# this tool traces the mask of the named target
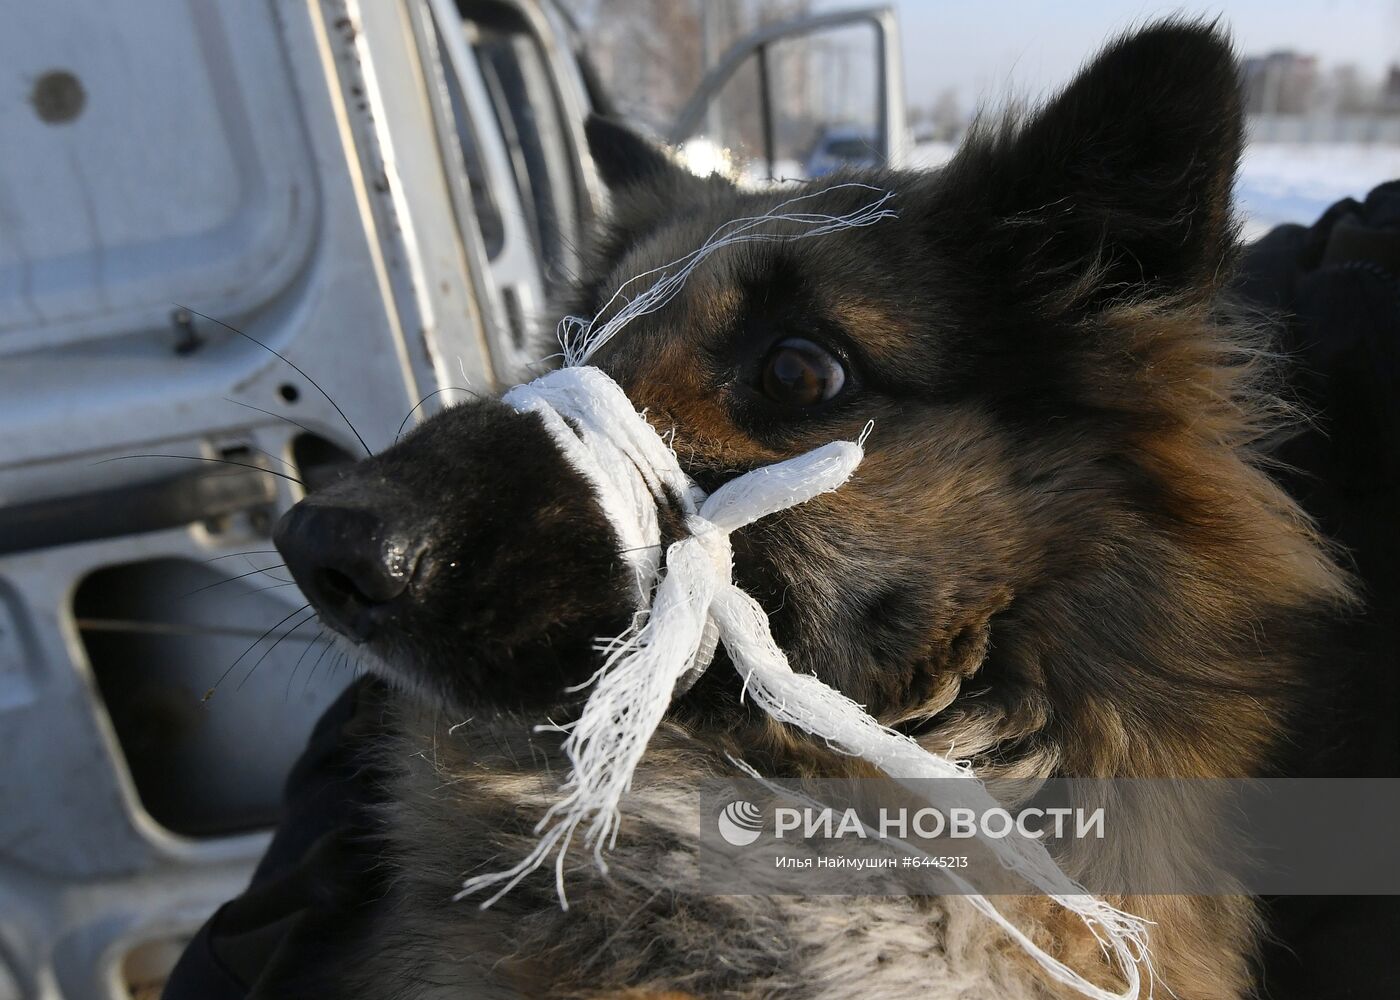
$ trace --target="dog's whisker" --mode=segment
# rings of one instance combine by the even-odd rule
[[[259,568],[202,586],[181,596],[179,600],[183,600],[228,584],[277,569],[284,568],[285,564],[280,562],[271,566]]]
[[[205,563],[209,563],[232,558],[242,557],[265,554],[280,554],[277,549],[269,549],[265,550],[253,550],[241,552],[227,553],[201,561]]]
[[[296,581],[292,580],[278,582],[264,586],[251,589],[236,595],[232,599],[244,598],[275,589],[281,589],[292,586],[297,586]]]
[[[312,640],[305,645],[302,652],[298,657],[288,675],[286,689],[284,693],[284,699],[289,699],[293,680],[310,650],[319,643],[325,632],[325,626],[322,626]]]
[[[316,618],[317,612],[308,605],[303,606],[303,611],[310,611],[307,616],[287,630],[272,643],[249,669],[235,689],[240,691],[257,669],[281,643],[300,628]]]
[[[268,633],[260,629],[211,624],[88,617],[79,617],[73,622],[80,631],[145,634],[153,636],[226,636],[242,638],[255,637],[265,638]]]
[[[316,435],[316,432],[304,424],[284,414],[277,413],[230,397],[222,397],[225,401],[265,414],[293,425],[310,434]]]
[[[238,664],[269,635],[292,618],[310,608],[310,604],[306,603],[294,610],[265,631],[226,668],[205,695],[204,700],[208,700]]]
[[[415,413],[429,400],[440,394],[452,391],[462,391],[478,399],[482,398],[480,394],[468,388],[460,386],[446,386],[429,393],[417,402],[405,417],[399,426],[394,438],[396,444],[403,433],[406,426]]]
[[[205,462],[215,464],[220,464],[254,470],[278,477],[305,487],[305,483],[297,477],[258,465],[211,457],[148,453],[140,453],[113,457],[93,463],[99,465],[117,461],[141,459],[168,459]]]
[[[316,675],[317,670],[328,653],[336,647],[334,641],[326,641],[322,650],[314,662],[305,683],[308,688]],[[321,635],[324,636],[326,629],[322,629]]]
[[[230,331],[274,355],[307,380],[335,410],[357,439],[367,455],[373,455],[372,451],[338,403],[306,372],[284,355],[265,343],[221,320],[177,303],[177,307]]]

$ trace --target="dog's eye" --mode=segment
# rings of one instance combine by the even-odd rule
[[[764,362],[762,373],[762,389],[768,398],[779,403],[796,406],[811,406],[834,398],[842,389],[846,380],[846,372],[840,360],[823,347],[806,339],[788,338],[777,343]]]

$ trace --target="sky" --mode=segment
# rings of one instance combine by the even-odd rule
[[[1205,4],[1088,0],[894,0],[904,42],[904,68],[910,104],[931,104],[946,88],[955,87],[965,112],[978,100],[1040,96],[1065,82],[1091,53],[1110,36],[1153,17],[1177,13],[1223,15],[1245,56],[1286,48],[1317,55],[1325,68],[1345,62],[1357,63],[1371,78],[1379,78],[1389,64],[1400,63],[1400,0],[1235,0]],[[852,5],[850,0],[821,2],[821,9]]]

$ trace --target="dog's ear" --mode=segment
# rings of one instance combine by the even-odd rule
[[[1021,123],[975,128],[939,183],[937,226],[952,225],[983,268],[1008,277],[1038,302],[1064,308],[1089,307],[1129,295],[1209,293],[1220,281],[1237,232],[1231,213],[1231,189],[1243,137],[1238,67],[1228,38],[1212,24],[1169,20],[1114,41],[1056,97]]]
[[[585,125],[589,148],[600,175],[612,195],[607,221],[595,236],[592,253],[595,270],[605,270],[632,244],[709,198],[733,192],[732,183],[717,173],[704,179],[686,169],[665,151],[619,122],[596,115],[590,115]]]
[[[672,161],[664,151],[618,121],[591,113],[585,124],[585,132],[590,152],[604,182],[610,189],[619,190],[642,184],[662,184],[675,181],[672,175],[685,173],[684,169]]]
[[[687,169],[665,150],[618,121],[591,113],[585,124],[585,132],[591,155],[605,184],[615,193],[651,189],[662,192],[681,194],[699,194],[705,191],[733,190],[732,182],[720,174],[701,177]]]

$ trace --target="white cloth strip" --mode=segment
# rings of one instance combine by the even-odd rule
[[[789,198],[761,215],[730,220],[717,227],[699,248],[666,265],[638,274],[623,282],[594,318],[568,316],[560,321],[558,333],[566,366],[588,365],[594,354],[634,319],[660,309],[676,296],[693,271],[709,256],[726,247],[750,242],[784,242],[818,236],[841,230],[864,227],[886,219],[896,218],[898,213],[886,206],[894,194],[860,182],[842,182]],[[792,207],[845,190],[866,190],[879,196],[849,214],[837,216],[814,211],[794,212]],[[647,278],[654,278],[653,284],[634,294],[633,289]]]
[[[813,675],[796,674],[773,638],[763,608],[733,583],[730,533],[768,515],[837,489],[850,477],[865,455],[861,442],[835,441],[798,457],[753,470],[723,485],[709,498],[686,476],[672,450],[611,378],[595,367],[565,367],[506,394],[504,401],[522,412],[538,413],[569,463],[589,482],[636,576],[639,612],[630,630],[603,646],[605,662],[585,686],[592,689],[577,721],[556,727],[566,734],[561,747],[572,769],[559,798],[535,827],[542,839],[514,868],[468,879],[458,897],[495,887],[487,907],[555,854],[556,889],[565,908],[564,859],[577,831],[605,871],[604,849],[614,846],[620,820],[619,807],[648,743],[676,694],[708,666],[717,640],[723,641],[742,679],[744,692],[775,719],[802,729],[842,751],[865,758],[895,779],[959,778],[965,791],[956,804],[985,809],[998,805],[965,763],[944,759],[876,721],[857,704]],[[1119,994],[1093,983],[1052,956],[1011,923],[985,896],[970,892],[971,903],[1000,926],[1040,964],[1048,976],[1096,1000],[1134,1000],[1151,977],[1146,922],[1091,896],[1065,875],[1038,840],[982,838],[1003,864],[1080,916],[1122,973],[1126,986]],[[689,536],[671,544],[660,561],[659,503],[680,503]]]

